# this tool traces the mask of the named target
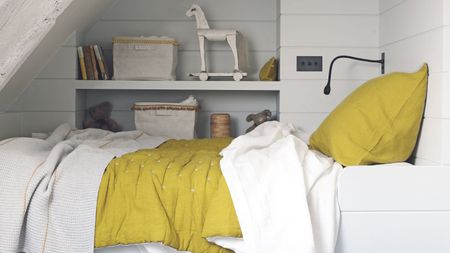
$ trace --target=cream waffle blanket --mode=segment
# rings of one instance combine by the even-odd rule
[[[18,138],[8,139],[0,142],[0,248],[2,253],[28,252],[32,253],[45,252],[64,252],[79,253],[93,252],[95,221],[98,188],[105,168],[112,158],[142,148],[154,148],[163,142],[166,138],[150,137],[139,131],[116,133],[94,129],[72,131],[68,125],[60,125],[47,140],[28,138]]]

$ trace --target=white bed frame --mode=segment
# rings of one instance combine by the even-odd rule
[[[341,210],[341,224],[335,253],[422,253],[426,252],[441,253],[450,253],[450,167],[434,166],[414,166],[406,164],[394,165],[362,166],[347,167],[339,178],[338,199]],[[126,253],[143,252],[131,247],[95,251],[97,253]],[[172,253],[177,251],[161,248],[148,248],[146,252],[157,253]]]
[[[336,253],[397,253],[450,252],[450,168],[437,166],[362,166],[346,168],[339,180],[339,190],[338,197],[341,210],[341,224]]]

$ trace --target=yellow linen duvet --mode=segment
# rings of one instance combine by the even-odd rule
[[[169,140],[156,149],[142,150],[122,156],[111,161],[106,170],[100,186],[97,206],[95,242],[95,247],[102,247],[123,244],[132,244],[150,242],[161,242],[176,249],[190,251],[194,253],[201,252],[210,253],[221,252],[232,252],[208,242],[205,238],[212,236],[222,236],[241,237],[241,232],[229,191],[220,169],[220,151],[230,143],[231,139],[220,139],[184,140]]]

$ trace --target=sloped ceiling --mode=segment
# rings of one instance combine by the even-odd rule
[[[66,8],[72,0],[46,1],[18,0],[4,0],[0,6],[0,35],[2,39],[0,42],[0,51],[2,52],[0,60],[0,90],[16,70],[16,69],[36,47],[54,24],[56,19]]]
[[[37,75],[69,35],[75,31],[84,32],[114,0],[0,0],[0,112],[7,110],[28,86],[33,78]]]

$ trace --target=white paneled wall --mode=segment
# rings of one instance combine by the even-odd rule
[[[85,44],[101,44],[105,50],[105,55],[111,66],[112,45],[111,41],[113,36],[167,36],[175,38],[180,44],[178,58],[177,79],[182,80],[192,79],[186,75],[190,72],[198,72],[200,68],[200,57],[196,29],[195,18],[184,16],[187,10],[193,2],[192,0],[122,0],[107,9],[101,18],[87,33],[85,39]],[[239,30],[247,38],[249,51],[249,61],[250,65],[248,70],[250,80],[258,80],[259,70],[269,58],[276,55],[277,49],[277,1],[271,0],[247,0],[243,1],[235,0],[230,1],[212,0],[194,1],[201,6],[205,13],[211,28],[231,28]],[[208,50],[209,71],[218,72],[233,71],[233,58],[227,42],[212,42],[207,46]]]
[[[333,76],[333,89],[330,96],[323,96],[322,90],[327,78],[327,69],[332,58],[341,54],[346,54],[371,58],[379,58],[379,49],[378,0],[320,0],[316,1],[302,0],[258,0],[234,1],[204,0],[198,2],[204,9],[212,27],[225,28],[236,28],[243,32],[248,39],[250,54],[250,77],[256,79],[258,70],[267,59],[276,54],[280,54],[280,77],[283,81],[279,109],[281,121],[293,121],[297,126],[307,131],[313,131],[339,101],[355,88],[366,80],[379,75],[379,66],[372,64],[342,60],[335,66]],[[111,59],[111,37],[121,35],[133,36],[146,35],[165,35],[175,37],[181,44],[177,74],[179,79],[186,79],[187,72],[198,71],[199,55],[194,20],[185,17],[185,12],[192,1],[166,0],[122,0],[109,7],[85,35],[81,43],[98,43],[106,49],[106,57]],[[67,93],[63,83],[58,90],[48,90],[46,79],[77,79],[77,72],[75,46],[81,42],[73,37],[58,52],[54,58],[24,94],[14,110],[23,112],[24,135],[28,135],[34,131],[50,131],[55,125],[55,121],[62,121],[70,119],[69,123],[76,124],[72,116],[82,114],[81,110],[66,105],[73,105],[73,94]],[[231,67],[232,58],[226,44],[212,43],[209,48],[210,66],[216,70]],[[323,72],[296,72],[296,55],[323,55]],[[248,103],[239,104],[245,109],[232,111],[240,117],[249,112]],[[114,112],[125,120],[130,118],[129,114],[124,114],[120,110]],[[37,125],[35,115],[39,115],[43,120]],[[240,124],[238,128],[242,129],[244,125]]]
[[[0,140],[2,140],[6,138],[18,136],[21,136],[22,132],[21,125],[22,127],[22,114],[20,113],[0,113]]]
[[[321,15],[327,14],[334,15],[377,15],[378,11],[379,1],[369,0],[318,0],[314,1],[308,0],[282,0],[282,5],[281,12],[284,14],[303,14],[312,15],[316,14]]]
[[[278,109],[281,121],[290,121],[306,131],[314,131],[331,110],[348,94],[366,80],[380,75],[379,65],[342,59],[337,62],[333,70],[332,93],[328,97],[322,93],[327,77],[329,64],[335,56],[342,54],[378,59],[381,52],[386,52],[386,71],[416,71],[423,62],[428,62],[430,67],[428,98],[423,129],[417,152],[417,163],[422,164],[450,164],[450,156],[445,155],[450,151],[450,23],[450,1],[444,0],[423,1],[417,0],[251,0],[239,1],[199,0],[198,2],[204,9],[212,27],[239,29],[247,36],[250,50],[251,78],[256,80],[258,70],[267,59],[275,54],[280,56],[280,77],[282,81],[278,105],[269,103],[270,109]],[[47,84],[50,79],[76,79],[78,75],[75,46],[84,43],[98,43],[106,48],[106,56],[111,59],[111,36],[165,35],[175,37],[181,44],[177,74],[179,79],[187,79],[186,73],[198,70],[200,60],[195,32],[195,22],[184,15],[192,0],[120,0],[108,8],[81,40],[74,34],[60,49],[9,113],[0,114],[0,138],[40,131],[49,131],[58,124],[67,121],[75,126],[83,114],[83,107],[96,100],[92,98],[88,101],[75,101],[76,97],[62,82],[60,88]],[[209,48],[210,66],[216,70],[231,68],[232,57],[225,44],[211,43]],[[296,56],[308,56],[323,56],[323,72],[296,72]],[[241,99],[244,109],[231,111],[238,118],[242,118],[249,112],[263,106]],[[113,115],[130,122],[130,112],[119,106]],[[241,131],[246,125],[239,123],[236,127]],[[215,105],[205,112],[218,111]],[[207,92],[201,96],[215,97]],[[266,98],[261,96],[258,101],[264,102]],[[206,118],[206,114],[199,116]]]
[[[318,0],[314,1],[306,0],[281,0],[280,31],[280,50],[281,66],[280,77],[283,81],[282,100],[280,100],[280,120],[294,122],[296,126],[306,131],[314,131],[326,116],[346,95],[363,82],[380,74],[380,65],[374,64],[344,60],[338,61],[333,69],[332,93],[328,96],[323,95],[323,87],[325,86],[330,62],[336,56],[344,54],[375,59],[380,58],[379,43],[379,2],[374,0]],[[323,72],[296,72],[296,56],[323,56]]]
[[[396,6],[397,5],[401,4],[403,2],[407,0],[379,0],[379,5],[380,13],[382,13]]]
[[[410,72],[418,70],[424,62],[428,63],[430,70],[428,94],[424,121],[417,152],[416,164],[450,164],[450,156],[448,156],[450,149],[450,105],[449,101],[450,93],[450,50],[450,31],[448,25],[448,17],[450,13],[448,0],[423,1],[419,0],[380,0],[380,50],[386,52],[386,71],[405,71]]]
[[[79,43],[79,36],[75,31],[67,39],[64,44],[60,47],[40,73],[32,82],[28,88],[23,92],[15,104],[10,109],[10,113],[4,115],[0,115],[0,118],[6,117],[15,124],[6,123],[2,127],[3,121],[0,119],[0,138],[14,136],[29,136],[34,132],[50,132],[60,124],[67,122],[75,127],[75,115],[81,111],[80,108],[74,107],[75,95],[69,87],[65,86],[64,80],[72,80],[78,78],[78,67],[76,47]],[[61,81],[61,86],[52,86],[48,85],[48,80],[56,79]],[[5,132],[4,128],[10,126],[12,128]]]
[[[84,115],[86,106],[107,100],[115,104],[119,101],[118,96],[92,96],[88,95],[76,96],[72,88],[65,85],[64,80],[79,79],[76,46],[84,44],[98,44],[103,46],[110,67],[112,67],[112,48],[111,41],[113,36],[135,36],[164,35],[176,38],[180,44],[177,73],[179,79],[189,79],[186,73],[199,71],[200,63],[195,24],[195,19],[186,17],[185,13],[193,1],[167,0],[121,0],[106,8],[104,12],[85,34],[73,34],[52,58],[50,62],[36,78],[11,109],[20,123],[16,134],[28,136],[34,132],[50,132],[59,124],[67,122],[80,128]],[[206,12],[211,28],[236,28],[247,37],[249,49],[250,78],[256,81],[261,66],[271,57],[277,54],[277,1],[269,0],[223,1],[217,0],[197,1]],[[202,106],[203,110],[199,117],[205,124],[200,125],[199,132],[201,136],[206,136],[209,131],[208,120],[209,114],[216,112],[230,112],[233,120],[233,132],[241,135],[249,125],[245,120],[246,115],[268,108],[276,115],[277,107],[277,94],[265,93],[251,93],[248,97],[252,102],[242,98],[232,102],[239,109],[229,109],[229,100],[217,100],[217,96],[206,92],[199,94],[204,101],[216,101],[216,106]],[[233,64],[232,55],[226,43],[217,42],[209,44],[208,51],[211,70],[223,71],[232,70]],[[136,96],[136,92],[122,92],[127,105],[117,105],[112,115],[127,131],[134,128],[133,114],[130,110],[130,104],[137,99],[143,100],[142,96]],[[146,92],[146,101],[168,101],[163,92]],[[187,96],[189,92],[180,92],[177,96],[171,95],[171,101],[181,100],[180,94]],[[12,124],[0,125],[0,131]],[[54,86],[55,82],[61,81],[61,86]],[[5,131],[5,136],[11,136],[10,131]],[[248,11],[256,6],[258,11]],[[8,120],[13,116],[8,115]],[[233,96],[227,93],[229,98]]]

